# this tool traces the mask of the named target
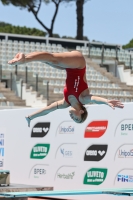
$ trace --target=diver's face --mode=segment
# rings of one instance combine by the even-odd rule
[[[76,123],[80,123],[82,119],[81,118],[81,113],[82,115],[84,111],[82,110],[78,111],[75,109],[71,107],[69,111],[70,116]]]

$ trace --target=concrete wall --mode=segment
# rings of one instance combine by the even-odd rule
[[[26,84],[23,84],[22,91],[22,99],[25,100],[26,100],[26,106],[37,107],[43,107],[47,106],[47,101],[45,100],[44,102],[43,97],[44,96],[40,96],[38,99],[37,95],[37,92],[34,91],[33,93],[32,88],[28,89],[26,88]]]
[[[131,70],[129,69],[124,70],[124,66],[122,65],[118,65],[117,68],[117,75],[120,79],[122,82],[126,82],[127,85],[133,85],[133,75],[131,74]]]

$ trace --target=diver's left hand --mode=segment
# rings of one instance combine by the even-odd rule
[[[121,101],[117,100],[107,100],[107,106],[108,104],[111,108],[115,109],[115,107],[122,108],[124,108],[124,105]]]

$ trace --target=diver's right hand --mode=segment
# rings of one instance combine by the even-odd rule
[[[28,116],[26,117],[25,118],[28,124],[28,127],[30,127],[30,122],[31,120]]]
[[[19,64],[24,64],[25,62],[25,54],[23,53],[20,53],[16,54],[16,55],[12,60],[8,61],[8,64],[12,65]]]

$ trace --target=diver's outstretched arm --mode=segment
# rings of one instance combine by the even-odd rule
[[[55,102],[50,105],[45,107],[46,108],[41,109],[38,111],[25,117],[28,123],[29,128],[30,126],[31,119],[32,120],[35,118],[43,116],[49,114],[49,113],[54,111],[58,109],[63,109],[68,107],[71,106],[67,103],[66,102],[63,98],[62,100]]]
[[[122,108],[124,107],[124,105],[121,101],[112,99],[113,100],[108,100],[108,99],[96,96],[94,96],[90,94],[91,95],[88,95],[83,98],[83,102],[86,104],[93,102],[92,103],[100,104],[104,104],[108,105],[112,108],[114,109],[115,107]]]

